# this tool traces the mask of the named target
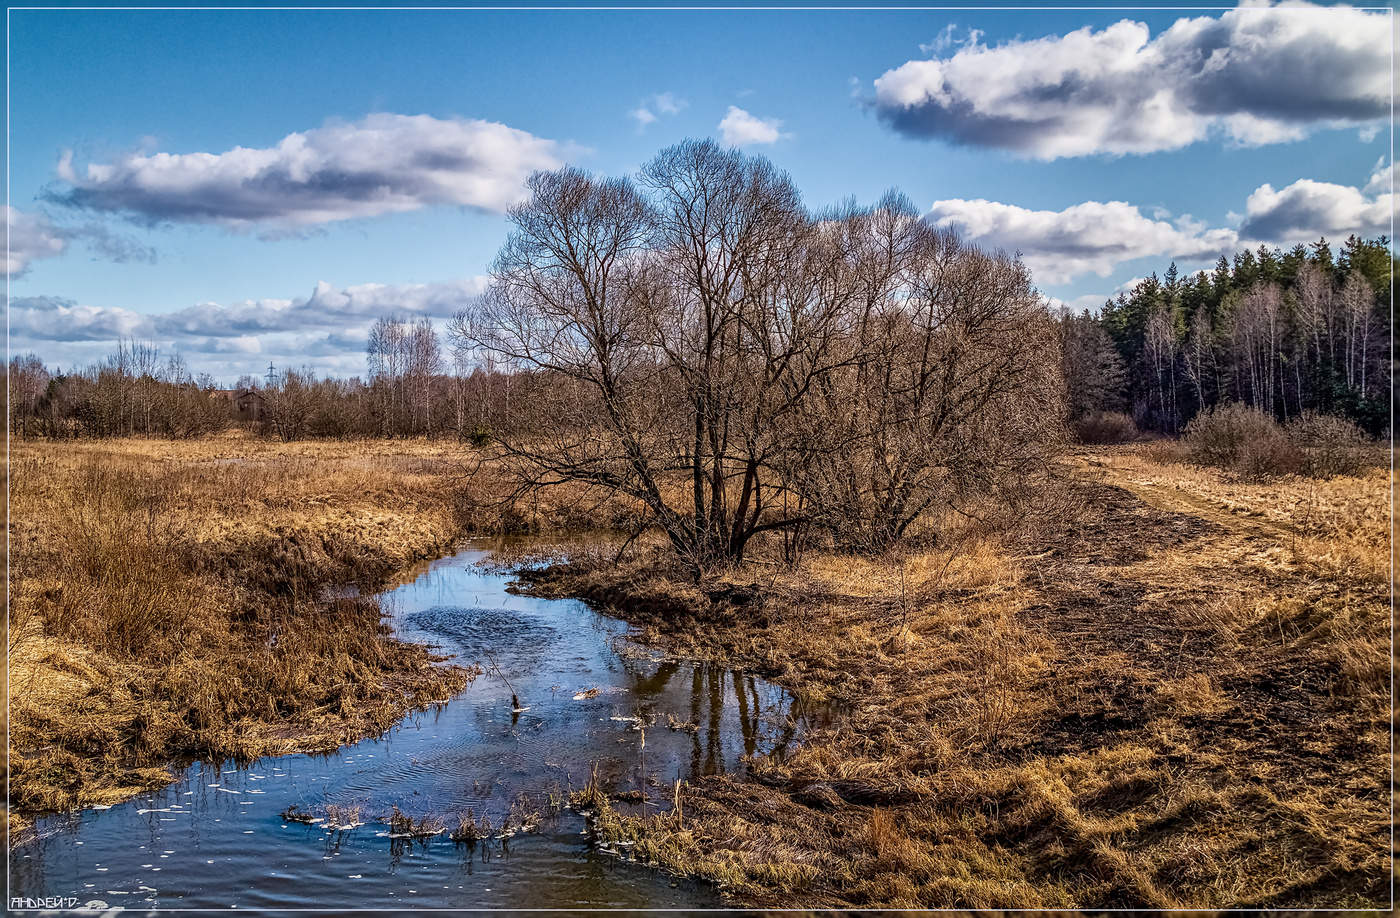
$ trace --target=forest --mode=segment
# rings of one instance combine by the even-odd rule
[[[1142,429],[1178,434],[1198,412],[1229,401],[1252,406],[1284,422],[1311,411],[1348,418],[1375,436],[1388,426],[1392,373],[1390,300],[1392,277],[1389,239],[1364,240],[1352,235],[1335,256],[1327,240],[1285,251],[1264,246],[1219,259],[1214,269],[1181,277],[1173,263],[1160,279],[1155,273],[1107,302],[1098,312],[1062,315],[1064,369],[1072,418],[1080,422],[1100,412],[1124,412]]]

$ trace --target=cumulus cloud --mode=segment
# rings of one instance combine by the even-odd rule
[[[5,275],[11,277],[17,277],[23,274],[34,260],[61,255],[68,245],[68,238],[42,214],[24,213],[8,205],[1,205],[4,209],[7,231],[7,252],[5,262]]]
[[[627,115],[637,122],[639,131],[658,120],[663,116],[675,115],[688,106],[688,101],[670,92],[664,92],[650,96],[642,101],[637,108],[630,111]]]
[[[53,296],[33,296],[13,298],[9,305],[10,331],[14,338],[30,341],[113,341],[135,337],[148,338],[154,335],[156,327],[152,317],[121,308],[81,305],[72,300]]]
[[[971,241],[990,247],[1019,252],[1039,283],[1059,284],[1089,273],[1107,277],[1121,262],[1148,256],[1202,260],[1233,250],[1237,236],[1229,229],[1210,229],[1184,216],[1173,223],[1145,215],[1138,207],[1123,201],[1087,201],[1059,210],[1037,210],[981,199],[952,199],[936,201],[924,218],[936,225],[955,228]]]
[[[58,256],[70,250],[70,242],[80,242],[97,257],[116,262],[155,262],[156,254],[153,249],[95,222],[78,225],[56,223],[47,214],[36,212],[25,213],[7,205],[0,205],[4,211],[7,233],[8,252],[5,262],[5,275],[14,278],[24,276],[33,261]]]
[[[49,193],[50,201],[78,208],[122,214],[143,223],[186,222],[217,224],[236,229],[293,230],[335,221],[407,211],[444,203],[499,213],[524,196],[523,182],[532,170],[559,167],[562,153],[558,143],[494,122],[379,113],[355,122],[330,122],[321,127],[288,135],[271,148],[237,148],[221,153],[134,153],[111,163],[90,163],[79,172],[70,153],[64,153],[57,170],[67,189]]]
[[[1174,216],[1162,207],[1141,208],[1123,201],[1086,201],[1058,210],[1037,210],[981,199],[936,200],[924,217],[932,224],[955,228],[967,239],[985,246],[1020,253],[1039,284],[1063,284],[1085,275],[1108,276],[1125,262],[1150,257],[1200,263],[1262,244],[1283,247],[1315,241],[1320,237],[1342,238],[1354,234],[1367,238],[1390,233],[1395,167],[1381,159],[1361,188],[1301,178],[1279,190],[1266,183],[1247,195],[1243,215],[1231,212],[1228,227],[1213,227],[1186,214]],[[1089,305],[1095,294],[1056,303],[1073,307]]]
[[[782,123],[779,119],[757,117],[732,104],[718,126],[723,142],[731,146],[738,146],[772,144],[786,137],[780,130]]]
[[[893,128],[909,136],[1000,148],[1041,159],[1098,154],[1129,154],[1178,149],[1217,133],[1236,145],[1258,145],[1298,139],[1319,126],[1370,125],[1390,116],[1390,24],[1386,13],[1288,2],[1277,6],[1244,6],[1215,17],[1182,18],[1153,38],[1145,23],[1124,20],[1097,31],[1087,27],[1062,35],[985,45],[975,36],[948,56],[936,56],[951,45],[951,31],[930,45],[934,58],[907,62],[875,80],[874,110]]]
[[[1260,185],[1247,199],[1244,220],[1240,228],[1241,236],[1284,244],[1316,241],[1320,236],[1343,237],[1354,233],[1366,238],[1390,233],[1393,204],[1390,190],[1392,166],[1374,174],[1364,189],[1332,183],[1301,179],[1277,191],[1269,184]]]
[[[1393,192],[1395,177],[1395,163],[1385,164],[1385,158],[1381,157],[1376,164],[1364,190],[1367,193]]]

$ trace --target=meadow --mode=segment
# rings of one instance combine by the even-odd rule
[[[647,641],[766,675],[805,698],[838,707],[846,715],[785,762],[755,761],[752,776],[714,776],[687,785],[675,811],[647,819],[600,816],[601,834],[680,874],[708,877],[750,905],[836,907],[1383,907],[1389,890],[1389,480],[1384,470],[1323,481],[1295,477],[1250,483],[1181,462],[1173,443],[1081,449],[1066,461],[1055,505],[1015,530],[973,528],[937,547],[872,560],[814,553],[792,569],[752,564],[700,589],[660,573],[654,562],[548,571],[533,586],[539,592],[589,595],[637,623]]]
[[[524,576],[524,590],[587,597],[634,624],[641,642],[760,674],[840,715],[785,761],[754,760],[748,773],[705,777],[680,786],[675,805],[657,817],[623,817],[596,800],[595,832],[669,871],[712,880],[737,901],[758,906],[1187,907],[1376,906],[1388,895],[1389,479],[1384,469],[1323,480],[1290,476],[1257,483],[1186,463],[1170,442],[1076,449],[1042,483],[1033,511],[1002,520],[989,510],[880,556],[814,550],[783,564],[777,539],[758,543],[749,560],[695,581],[653,534]],[[179,761],[325,749],[384,730],[409,710],[446,699],[477,673],[392,638],[370,596],[417,560],[441,555],[465,533],[519,529],[556,532],[630,524],[624,503],[596,503],[578,489],[548,491],[506,506],[468,447],[434,440],[279,443],[232,432],[199,440],[18,441],[11,457],[10,751],[12,832],[42,812],[110,803],[166,781]]]
[[[449,698],[474,672],[441,663],[424,648],[396,641],[387,633],[372,591],[415,561],[441,555],[469,522],[458,452],[429,443],[276,443],[237,433],[190,441],[131,439],[72,442],[16,441],[11,456],[8,707],[11,829],[23,828],[35,813],[113,802],[170,780],[169,763],[191,757],[248,759],[262,754],[325,749],[383,730],[412,708]]]

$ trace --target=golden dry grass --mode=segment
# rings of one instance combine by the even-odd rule
[[[833,702],[844,715],[782,763],[756,760],[748,777],[714,776],[684,786],[677,813],[639,819],[601,812],[595,829],[607,839],[630,838],[639,857],[677,872],[711,878],[740,901],[766,907],[1380,907],[1389,899],[1389,725],[1388,480],[1385,472],[1321,483],[1292,478],[1258,486],[1168,461],[1155,463],[1141,446],[1088,451],[1074,459],[1068,492],[1079,511],[1046,519],[1039,533],[983,533],[955,551],[934,549],[901,559],[807,558],[796,571],[758,563],[700,587],[678,582],[652,559],[545,573],[534,586],[544,592],[583,594],[609,604],[678,653],[717,659],[769,676],[804,699]]]
[[[424,649],[391,639],[374,600],[328,595],[327,587],[350,583],[371,590],[414,561],[442,553],[470,522],[476,507],[460,478],[462,454],[455,445],[374,442],[278,444],[235,434],[198,441],[17,442],[11,454],[11,528],[9,694],[12,827],[40,812],[111,801],[168,780],[167,762],[189,756],[237,757],[326,748],[384,729],[410,708],[448,697],[471,675],[460,668],[438,666]]]

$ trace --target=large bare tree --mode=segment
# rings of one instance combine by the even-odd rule
[[[1063,417],[1057,339],[1042,301],[1018,260],[968,247],[950,232],[929,227],[896,195],[867,210],[851,206],[820,215],[808,213],[790,179],[767,161],[706,141],[689,141],[662,151],[635,180],[597,178],[574,168],[536,174],[529,180],[530,199],[508,214],[515,228],[496,259],[492,287],[448,328],[455,350],[488,355],[510,370],[537,421],[497,437],[500,457],[520,473],[522,487],[581,481],[628,494],[644,504],[693,573],[741,559],[755,534],[813,523],[852,547],[885,547],[923,512],[1039,452]]]

